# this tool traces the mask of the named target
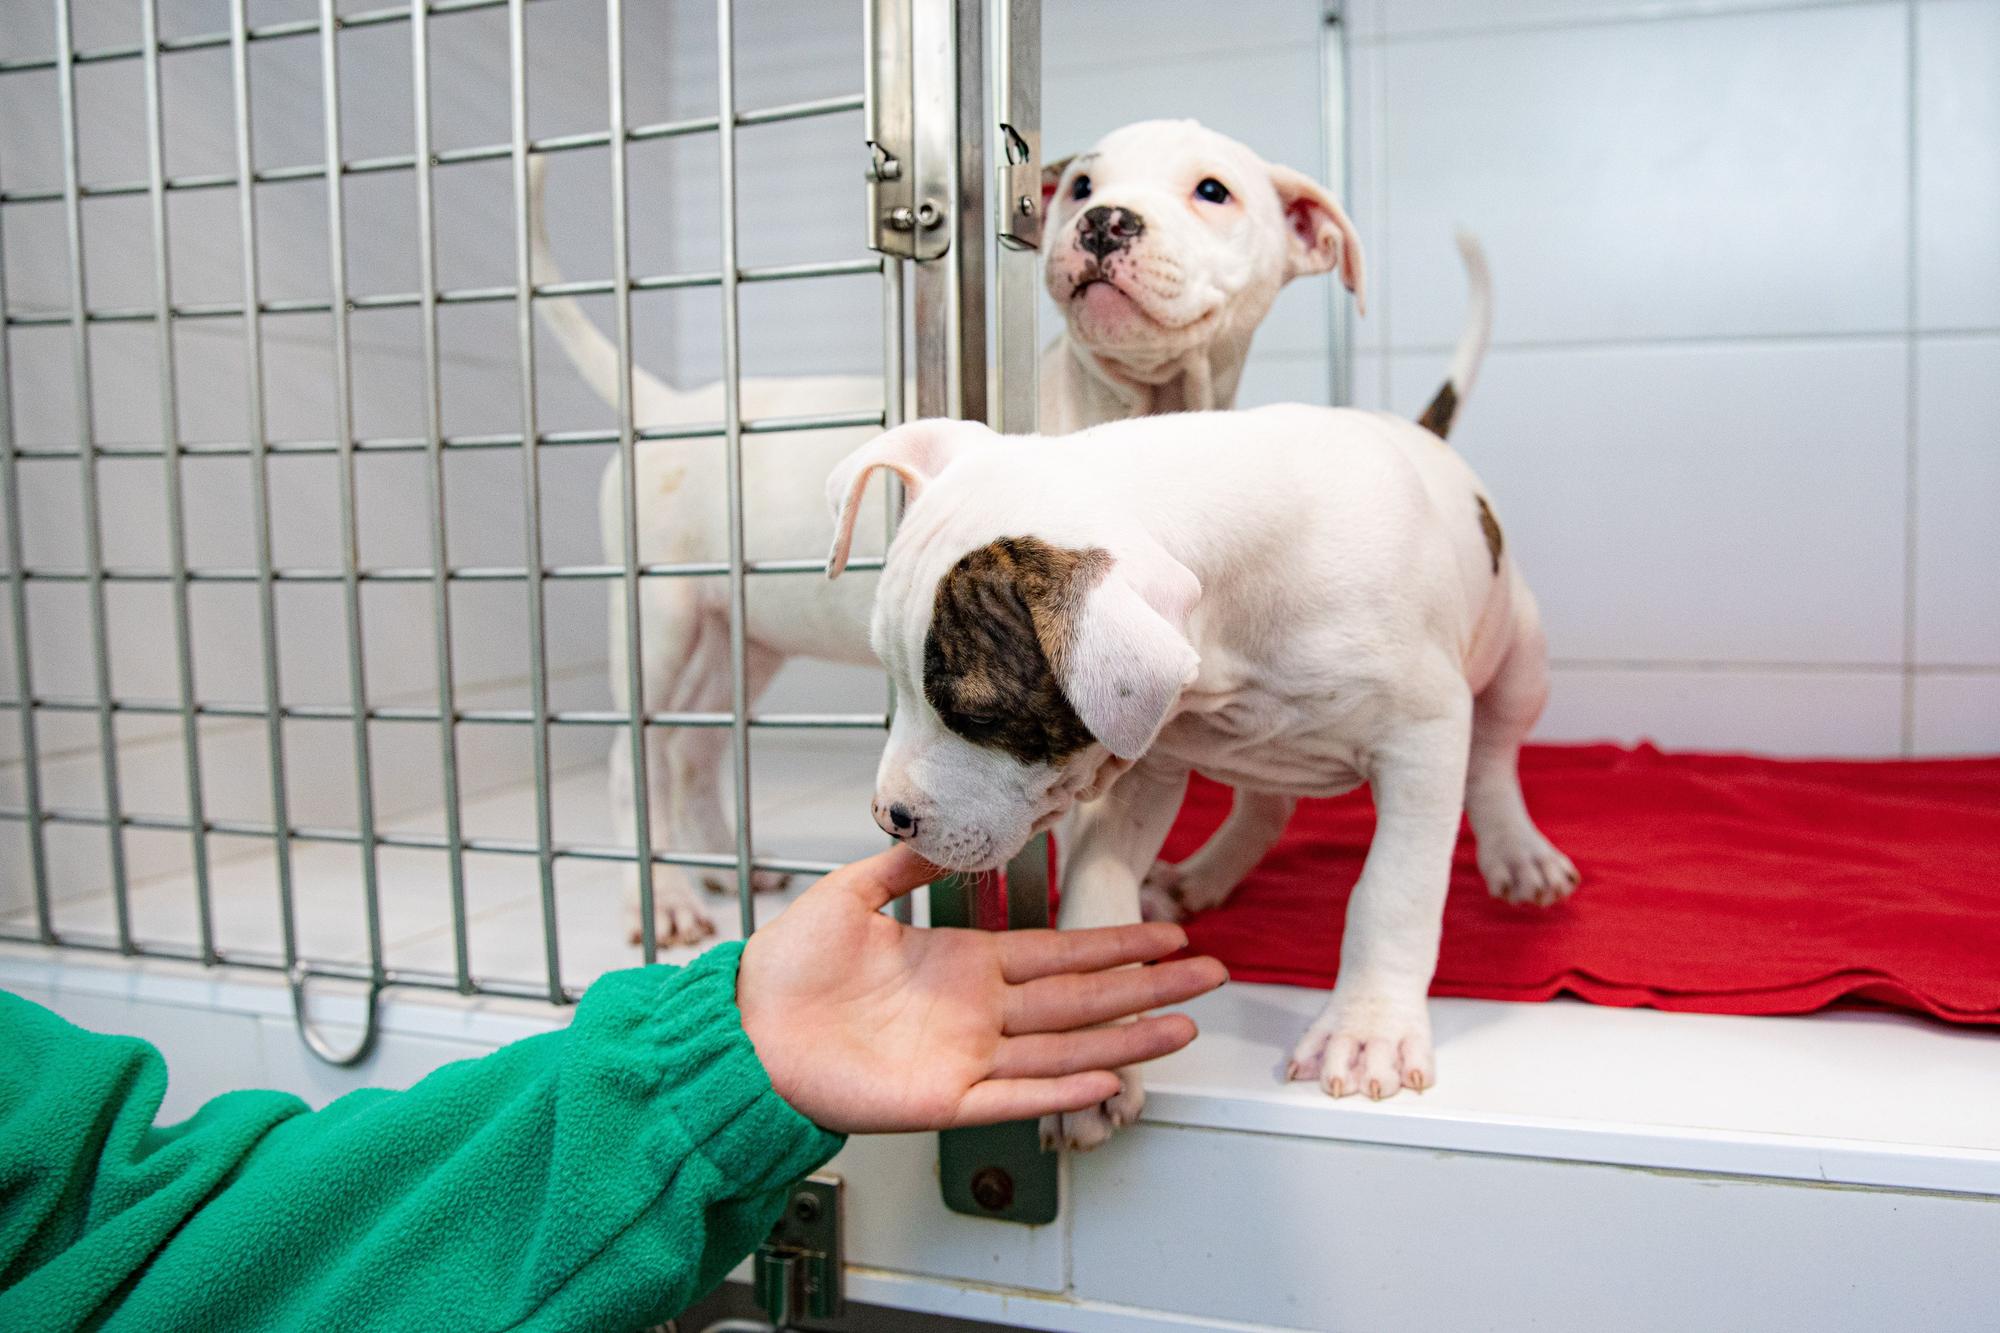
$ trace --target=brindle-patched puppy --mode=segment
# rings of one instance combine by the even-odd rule
[[[831,570],[843,565],[865,481],[877,467],[898,472],[913,498],[882,573],[872,625],[874,647],[904,694],[879,770],[874,808],[882,827],[940,865],[966,871],[998,865],[1073,809],[1061,917],[1065,928],[1138,920],[1144,895],[1157,913],[1214,905],[1234,881],[1192,900],[1185,879],[1143,889],[1193,771],[1290,803],[1372,785],[1378,830],[1350,904],[1337,987],[1292,1055],[1291,1077],[1317,1080],[1333,1096],[1427,1088],[1436,1075],[1425,998],[1435,964],[1449,866],[1462,812],[1469,813],[1491,891],[1514,902],[1552,903],[1575,887],[1576,870],[1531,822],[1516,775],[1517,752],[1546,698],[1546,650],[1537,610],[1478,477],[1434,431],[1384,413],[1288,406],[1241,413],[1188,414],[1109,424],[1063,439],[1000,439],[978,424],[924,420],[889,433],[846,459],[828,483],[838,520]],[[1144,1092],[1131,1071],[1118,1098],[1045,1127],[1051,1140],[1088,1148],[1139,1114]],[[1463,348],[1445,403],[1464,401],[1484,335]]]

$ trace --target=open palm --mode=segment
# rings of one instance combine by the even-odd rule
[[[1180,1050],[1196,1035],[1192,1020],[1177,1014],[1120,1022],[1152,1007],[1182,1002],[1220,986],[1227,974],[1215,959],[1199,958],[1142,968],[1128,966],[1163,958],[1186,945],[1180,927],[1159,923],[1068,932],[913,929],[882,914],[881,907],[941,873],[906,848],[898,847],[830,874],[747,943],[739,972],[738,1001],[746,1029],[779,1094],[816,1123],[838,1132],[895,1132],[997,1122],[1083,1109],[1115,1095],[1120,1085],[1114,1069]]]

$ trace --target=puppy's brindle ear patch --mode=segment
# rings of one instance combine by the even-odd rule
[[[925,644],[923,679],[925,697],[949,731],[974,744],[1001,751],[1023,763],[1057,766],[1096,741],[1059,684],[1075,636],[1075,620],[1089,591],[1113,565],[1111,556],[1100,548],[1066,549],[1033,537],[1000,538],[963,556],[939,582]]]

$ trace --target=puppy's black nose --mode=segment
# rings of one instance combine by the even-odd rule
[[[1141,216],[1125,208],[1099,205],[1086,210],[1079,223],[1078,243],[1086,251],[1101,259],[1117,250],[1125,248],[1143,234],[1145,224]]]
[[[878,802],[873,804],[873,812],[879,827],[891,836],[900,839],[908,839],[915,835],[919,821],[906,806],[900,803],[883,804]]]

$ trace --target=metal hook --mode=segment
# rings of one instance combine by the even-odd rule
[[[378,1009],[382,983],[378,980],[370,980],[367,991],[363,1034],[353,1050],[343,1053],[331,1046],[312,1024],[307,1014],[306,984],[312,974],[303,962],[296,962],[286,971],[296,1031],[313,1054],[329,1065],[342,1068],[354,1066],[370,1053],[378,1035]]]

